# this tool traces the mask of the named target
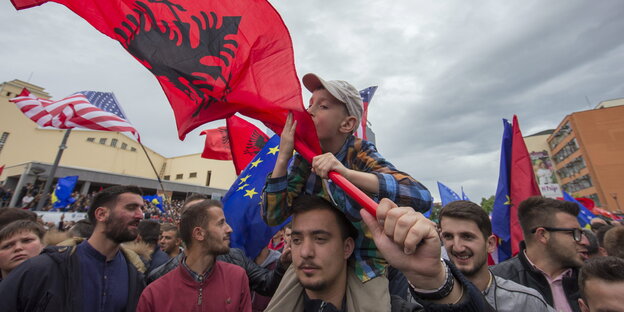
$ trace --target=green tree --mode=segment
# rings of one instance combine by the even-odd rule
[[[485,210],[488,215],[492,212],[495,198],[495,196],[493,195],[488,198],[486,198],[482,197],[481,204],[480,204],[483,209]]]
[[[440,211],[442,208],[442,207],[441,203],[434,203],[431,211],[431,215],[430,215],[429,219],[437,223],[438,223]]]

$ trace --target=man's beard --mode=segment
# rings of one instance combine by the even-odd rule
[[[325,281],[321,281],[310,283],[306,283],[300,280],[300,283],[304,289],[314,291],[319,291],[323,290],[327,288],[327,284]]]
[[[552,260],[560,263],[561,267],[566,268],[579,268],[583,265],[583,261],[576,261],[579,257],[576,251],[576,249],[570,250],[557,244],[553,242],[549,244],[549,248],[551,256],[554,259]]]
[[[108,219],[105,223],[106,227],[106,231],[104,233],[107,238],[118,244],[129,241],[133,241],[138,236],[138,229],[133,232],[128,229],[126,224],[122,224],[116,217],[112,210]]]
[[[223,238],[217,238],[210,236],[207,240],[203,241],[205,242],[205,248],[209,251],[207,252],[216,256],[225,254],[229,253],[230,249],[229,244],[223,244]]]

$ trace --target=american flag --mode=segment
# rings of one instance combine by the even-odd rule
[[[360,126],[357,130],[355,134],[356,137],[366,140],[367,139],[366,135],[367,117],[367,113],[369,104],[374,94],[377,89],[377,86],[372,86],[367,88],[360,91],[360,95],[362,99],[363,103],[363,112]]]
[[[51,127],[63,129],[71,129],[75,127],[106,131],[131,132],[136,139],[140,141],[140,137],[137,131],[126,119],[125,114],[119,105],[113,93],[109,92],[81,91],[60,100],[55,101],[39,98],[30,93],[27,89],[24,89],[20,95],[10,100],[29,118],[42,127]]]

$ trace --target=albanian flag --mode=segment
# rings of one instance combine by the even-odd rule
[[[265,145],[269,139],[267,135],[251,123],[234,115],[227,118],[227,127],[222,127],[202,131],[201,134],[206,135],[206,139],[204,149],[202,153],[202,158],[224,160],[233,160],[237,175],[239,175],[257,154]]]
[[[237,112],[261,121],[276,133],[281,133],[288,112],[292,111],[298,121],[295,146],[307,159],[321,152],[313,123],[303,106],[300,84],[295,70],[292,46],[289,33],[280,16],[266,0],[225,1],[207,0],[200,1],[166,0],[53,0],[64,5],[86,20],[99,31],[116,40],[143,65],[155,75],[169,100],[175,115],[179,136],[182,140],[188,132],[205,123],[229,117]],[[43,4],[49,0],[11,0],[17,10]]]

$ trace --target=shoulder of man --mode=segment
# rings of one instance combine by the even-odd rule
[[[520,260],[518,256],[512,258],[499,263],[489,268],[494,275],[499,276],[505,279],[510,279],[512,280],[520,274],[520,272],[524,271],[525,269]]]
[[[145,273],[146,272],[146,268],[144,263],[139,255],[134,251],[127,248],[122,245],[120,245],[120,249],[125,257],[126,261],[128,261],[137,271],[141,273]]]
[[[241,266],[245,268],[248,263],[250,260],[245,256],[244,251],[238,248],[230,248],[228,253],[227,254],[219,255],[216,259],[223,262],[228,263],[229,263]]]
[[[532,311],[549,311],[550,307],[538,291],[532,288],[524,286],[513,281],[495,275],[496,289],[496,295],[505,298],[504,304],[512,308],[514,307],[518,308],[522,306],[525,310],[529,309]]]

